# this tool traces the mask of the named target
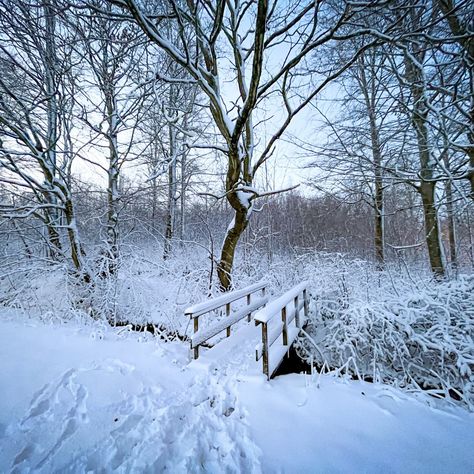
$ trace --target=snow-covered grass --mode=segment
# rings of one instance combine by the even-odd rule
[[[154,472],[193,473],[416,472],[471,473],[474,467],[474,415],[456,407],[433,408],[394,388],[315,374],[282,376],[267,383],[256,369],[252,354],[230,352],[226,358],[223,352],[210,364],[213,349],[207,351],[202,359],[189,363],[188,347],[179,342],[167,342],[118,328],[100,327],[96,321],[87,327],[72,320],[66,324],[46,323],[9,310],[0,312],[0,420],[0,472]]]

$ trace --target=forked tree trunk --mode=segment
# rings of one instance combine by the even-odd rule
[[[436,198],[436,181],[434,175],[435,160],[432,155],[428,125],[428,119],[429,109],[424,89],[425,79],[419,64],[415,64],[407,53],[405,59],[406,75],[410,84],[413,100],[412,122],[416,133],[420,168],[420,183],[418,190],[422,199],[425,227],[425,236],[431,269],[437,279],[443,278],[445,274],[444,261],[440,237]]]

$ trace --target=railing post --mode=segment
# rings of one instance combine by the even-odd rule
[[[251,294],[248,294],[247,297],[247,305],[250,305],[251,303]],[[247,317],[247,321],[250,322],[251,320],[251,313],[249,313]]]
[[[283,338],[283,345],[288,345],[288,340],[287,321],[287,315],[286,306],[284,306],[281,311],[281,315],[283,324],[282,334]]]
[[[264,287],[261,289],[262,293],[262,297],[264,297],[266,294],[266,287]],[[255,326],[259,325],[258,324],[257,320],[256,322],[255,320]],[[264,307],[266,306],[266,302],[263,306]]]
[[[199,316],[198,316],[194,318],[194,333],[197,333],[199,328]],[[199,355],[199,345],[198,345],[194,347],[194,358],[195,360],[198,359]],[[192,313],[191,316],[192,318]]]
[[[307,295],[307,291],[306,287],[303,291],[304,307],[304,314],[305,318],[308,318],[309,312],[309,303]]]
[[[301,328],[300,324],[299,309],[299,299],[298,295],[294,298],[295,316],[295,321],[296,327]]]
[[[230,307],[231,307],[230,303],[227,303],[226,306],[226,317],[229,317],[230,315]],[[229,325],[226,329],[226,333],[227,337],[230,337],[231,333],[231,328]]]
[[[267,377],[268,381],[270,379],[269,368],[269,359],[268,361],[269,356],[268,339],[267,327],[267,323],[261,323],[262,329],[262,352],[263,368],[263,372]]]

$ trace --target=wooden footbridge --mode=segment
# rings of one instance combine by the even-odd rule
[[[218,297],[201,302],[186,309],[185,314],[193,321],[194,333],[191,337],[191,348],[195,360],[199,358],[199,347],[225,330],[227,338],[232,338],[232,326],[246,318],[248,323],[254,322],[255,326],[261,326],[261,339],[255,347],[255,357],[257,361],[262,360],[262,370],[269,380],[275,372],[298,335],[308,315],[309,306],[308,293],[308,282],[303,282],[276,298],[271,300],[266,296],[267,282],[261,282],[242,289],[226,293]],[[206,324],[200,327],[200,318],[206,318]],[[226,343],[224,338],[217,345]]]

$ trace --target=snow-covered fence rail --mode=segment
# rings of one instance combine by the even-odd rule
[[[288,350],[296,338],[306,318],[308,317],[309,304],[308,295],[308,282],[301,283],[271,302],[266,306],[258,311],[254,316],[255,324],[261,324],[262,330],[262,342],[256,346],[256,360],[263,359],[263,371],[269,380],[280,364]],[[281,321],[277,321],[273,318],[281,313]],[[289,327],[290,323],[295,319],[295,327]],[[301,309],[305,309],[303,319],[300,314]],[[277,341],[280,335],[282,335],[282,341]],[[292,307],[288,308],[289,303],[293,303]]]
[[[229,338],[231,331],[231,326],[247,316],[250,322],[252,313],[266,304],[269,298],[265,296],[267,282],[260,282],[242,289],[226,293],[221,296],[199,303],[190,307],[185,310],[185,315],[189,316],[194,322],[194,333],[191,339],[191,349],[193,349],[195,359],[199,358],[199,346],[225,329]],[[226,312],[227,317],[203,329],[199,330],[199,317],[224,307]],[[246,297],[246,304],[232,312],[231,304]],[[262,296],[252,299],[252,295],[260,291]]]

